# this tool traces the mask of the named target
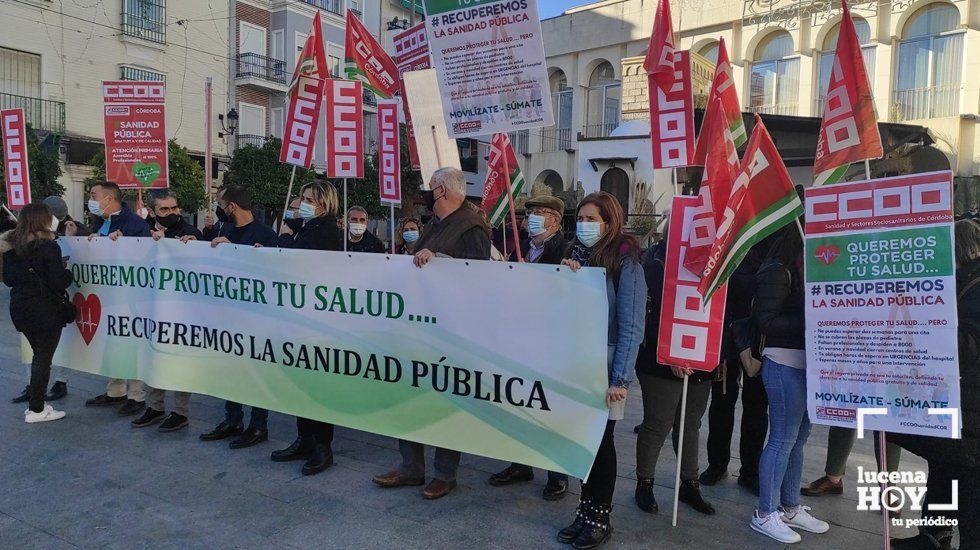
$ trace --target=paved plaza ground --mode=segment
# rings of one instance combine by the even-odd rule
[[[334,445],[335,465],[318,476],[304,477],[299,472],[301,463],[272,463],[268,454],[295,439],[294,418],[272,412],[270,419],[270,442],[248,449],[231,451],[224,442],[200,442],[198,436],[222,419],[222,401],[201,395],[191,400],[191,429],[163,435],[154,428],[134,429],[112,409],[83,407],[84,400],[104,391],[104,379],[70,370],[69,395],[56,406],[68,412],[66,420],[31,426],[23,423],[23,406],[8,402],[25,385],[25,370],[20,361],[19,337],[7,318],[8,290],[0,291],[0,534],[0,549],[95,547],[104,548],[527,548],[564,548],[553,537],[572,517],[579,490],[577,481],[564,501],[548,503],[539,497],[546,477],[541,471],[533,483],[503,488],[490,488],[485,479],[504,465],[500,461],[464,455],[457,491],[438,501],[423,501],[418,488],[386,490],[371,484],[372,475],[388,470],[399,460],[395,440],[339,427]],[[750,531],[748,523],[756,498],[730,480],[703,491],[717,509],[717,516],[704,517],[682,504],[677,529],[670,526],[675,460],[668,447],[662,455],[655,484],[662,512],[654,517],[640,512],[633,502],[635,441],[632,427],[640,421],[641,407],[638,384],[633,386],[625,421],[620,422],[616,433],[620,463],[613,521],[615,531],[609,548],[777,548],[782,546]],[[799,548],[881,548],[881,519],[877,513],[856,512],[856,467],[875,468],[870,439],[856,443],[849,465],[844,496],[803,500],[833,526],[827,535],[804,534]],[[804,477],[808,481],[821,476],[828,429],[815,426],[808,449]],[[909,469],[925,469],[923,461],[909,458],[902,465]],[[739,465],[737,455],[729,468],[735,473]],[[701,444],[708,431],[705,418]]]

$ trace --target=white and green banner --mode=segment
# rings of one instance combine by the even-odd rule
[[[361,430],[545,468],[584,478],[590,469],[609,414],[603,400],[607,386],[607,303],[604,270],[585,268],[574,274],[565,268],[437,258],[421,269],[412,266],[411,257],[246,247],[131,238],[86,240],[69,238],[60,241],[76,283],[69,291],[79,310],[78,322],[64,331],[55,363],[114,378],[141,379],[153,387],[204,394]]]

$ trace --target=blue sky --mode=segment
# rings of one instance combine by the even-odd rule
[[[552,17],[559,15],[565,10],[569,8],[590,3],[595,0],[538,0],[538,5],[539,15],[541,19]]]

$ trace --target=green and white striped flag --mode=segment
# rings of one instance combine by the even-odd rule
[[[525,181],[523,173],[518,163],[515,152],[506,133],[497,133],[492,137],[481,209],[485,212],[490,223],[493,227],[498,227],[504,219],[508,213],[510,202],[507,195],[507,186],[504,174],[509,173],[510,179],[510,187],[515,201],[522,191]]]

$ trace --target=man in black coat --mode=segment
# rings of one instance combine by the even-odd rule
[[[189,235],[199,239],[203,236],[201,231],[186,221],[183,217],[175,196],[169,189],[151,191],[149,205],[153,215],[154,223],[151,233],[154,242],[164,238],[179,239]],[[147,387],[147,407],[142,415],[131,423],[134,428],[144,428],[161,421],[158,431],[166,433],[178,431],[188,425],[189,403],[191,395],[189,392],[174,391],[175,410],[166,416],[165,409],[165,390]]]
[[[215,211],[216,216],[221,224],[218,237],[211,240],[212,248],[224,243],[251,246],[275,247],[279,241],[274,230],[256,219],[253,214],[251,199],[246,187],[239,185],[232,185],[224,188],[219,192],[217,207]],[[268,440],[267,420],[269,411],[252,406],[250,422],[246,430],[243,425],[244,413],[243,404],[225,401],[225,419],[210,432],[201,435],[200,439],[206,441],[215,441],[237,436],[228,446],[233,449],[246,448]],[[197,240],[196,236],[188,235],[181,238],[182,242]]]
[[[561,199],[551,196],[531,198],[525,205],[529,238],[522,242],[522,256],[525,262],[553,265],[560,264],[564,256],[566,243],[561,231],[561,220],[564,210],[564,204]],[[492,475],[487,482],[494,486],[503,486],[533,480],[534,474],[531,467],[523,464],[513,463],[505,469]],[[543,490],[543,499],[553,501],[560,500],[567,493],[568,479],[566,474],[548,471],[548,481]],[[516,255],[512,255],[511,259],[516,261]]]
[[[362,206],[352,206],[347,213],[347,251],[352,252],[375,253],[386,253],[387,249],[384,245],[374,234],[367,230],[369,219],[367,211]]]
[[[102,182],[91,187],[88,209],[94,221],[89,239],[97,237],[107,237],[114,241],[121,237],[150,237],[150,231],[147,222],[132,211],[122,200],[122,192],[117,184],[110,182]],[[119,416],[128,416],[140,413],[145,406],[146,394],[142,380],[132,380],[110,379],[105,393],[86,401],[86,406],[105,406],[123,404],[118,411]]]

